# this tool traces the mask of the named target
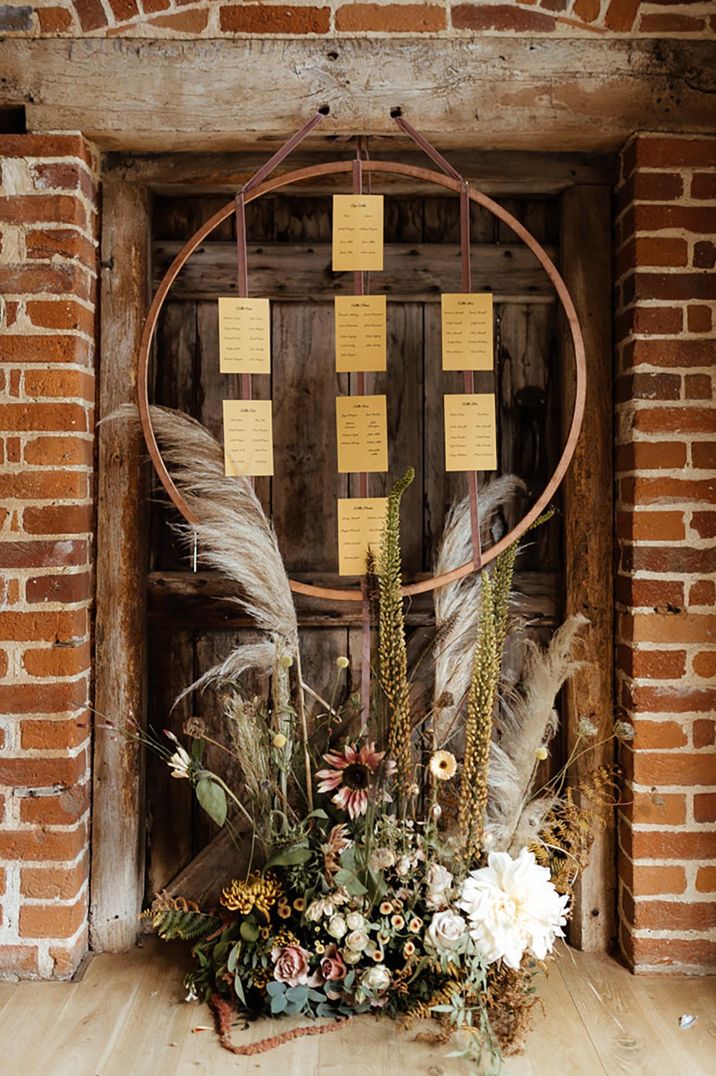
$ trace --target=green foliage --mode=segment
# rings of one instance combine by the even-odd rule
[[[389,753],[397,767],[396,780],[400,805],[405,809],[413,781],[413,770],[411,745],[412,725],[410,710],[402,593],[401,588],[400,511],[401,496],[414,479],[414,469],[408,468],[403,478],[395,484],[389,496],[385,527],[382,535],[377,568],[379,593],[379,670],[381,687],[385,696]]]
[[[225,790],[215,781],[208,776],[204,776],[199,779],[196,785],[195,790],[198,802],[213,821],[220,827],[225,824],[227,813],[227,802]]]
[[[186,908],[175,907],[156,911],[152,916],[152,925],[158,936],[167,941],[172,940],[195,941],[206,937],[221,927],[222,920],[218,917],[209,913],[205,913],[190,907]]]

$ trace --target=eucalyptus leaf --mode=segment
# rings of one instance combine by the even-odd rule
[[[252,943],[259,937],[259,928],[255,920],[249,917],[242,921],[240,928],[240,936],[247,942]]]
[[[276,994],[271,999],[271,1013],[274,1015],[284,1012],[288,1007],[288,1002],[284,994]]]
[[[272,997],[279,995],[283,995],[285,992],[285,988],[283,983],[276,981],[270,981],[266,986],[266,992]]]
[[[239,973],[237,972],[234,979],[234,988],[237,996],[244,1007],[246,1006],[246,999],[242,982]]]
[[[227,813],[227,802],[224,789],[214,781],[204,776],[196,784],[196,794],[199,804],[214,822],[220,827],[225,824]]]
[[[227,971],[232,974],[236,971],[236,967],[241,949],[240,943],[238,943],[232,948],[227,961]]]

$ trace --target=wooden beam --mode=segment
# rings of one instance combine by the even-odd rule
[[[515,151],[468,150],[451,150],[450,162],[471,185],[491,196],[554,195],[571,185],[579,183],[615,184],[617,179],[617,157],[609,153],[563,153]],[[130,182],[145,184],[158,193],[176,194],[201,192],[233,195],[265,162],[269,153],[261,152],[195,154],[191,153],[135,154],[107,153],[103,166],[103,173]],[[425,167],[428,159],[400,134],[370,138],[371,158],[378,160],[396,159],[405,164]],[[311,152],[295,151],[278,172],[308,167],[329,159],[354,155],[354,144],[344,139],[325,139],[321,148]],[[404,196],[413,194],[450,197],[449,193],[436,186],[430,188],[407,177],[383,175],[373,178],[374,191]],[[327,176],[319,183],[307,182],[282,190],[282,197],[325,194],[348,189],[345,176]]]
[[[93,787],[90,937],[94,950],[120,951],[132,945],[137,935],[144,885],[143,751],[136,743],[106,730],[105,721],[126,727],[132,721],[143,724],[145,705],[144,618],[147,568],[146,497],[143,470],[144,451],[140,432],[133,421],[117,419],[104,422],[99,428],[95,690],[96,708],[100,716],[95,734]],[[101,299],[100,418],[105,418],[123,404],[136,401],[135,366],[143,318],[148,305],[149,201],[146,189],[111,180],[103,185],[103,204]]]
[[[594,38],[516,38],[479,36],[460,40],[311,39],[307,40],[234,39],[182,41],[110,38],[58,39],[6,39],[0,43],[0,104],[25,106],[30,131],[80,130],[103,148],[138,151],[236,149],[284,139],[320,107],[330,105],[330,116],[321,124],[319,137],[394,133],[390,110],[399,106],[422,132],[445,148],[464,146],[517,150],[548,146],[553,150],[615,149],[636,129],[710,131],[713,125],[712,72],[716,66],[715,41]]]
[[[148,616],[153,623],[172,624],[183,623],[191,627],[231,630],[254,627],[254,623],[245,616],[235,602],[236,585],[214,572],[156,572],[148,575]],[[555,626],[558,612],[555,596],[558,588],[554,575],[543,572],[518,572],[515,576],[515,589],[520,598],[520,613],[531,626]],[[313,628],[360,627],[361,611],[358,603],[332,603],[297,593],[294,597],[300,626]],[[420,594],[412,599],[406,612],[406,623],[412,627],[431,625],[434,621],[432,594]],[[339,577],[325,573],[301,573],[296,576],[300,581],[331,587],[342,585]],[[407,578],[411,582],[425,576]]]
[[[574,745],[579,721],[584,716],[598,726],[597,740],[610,735],[614,718],[613,671],[613,516],[611,288],[611,196],[608,188],[581,186],[565,191],[560,201],[561,271],[575,303],[584,335],[588,380],[586,410],[580,439],[563,487],[565,512],[566,614],[583,613],[589,620],[581,653],[585,664],[569,682],[564,694],[568,750]],[[611,943],[614,926],[615,842],[613,811],[601,829],[598,825],[589,865],[578,882],[570,931],[571,941],[580,948],[593,951],[606,950]],[[600,763],[611,763],[614,757],[613,741],[580,759],[575,767],[575,776],[583,776]],[[566,331],[562,329],[562,367],[569,370],[571,345]],[[565,416],[572,410],[569,382],[564,393]]]
[[[261,243],[248,249],[251,293],[275,299],[309,302],[330,299],[332,295],[353,294],[353,274],[333,272],[331,246],[327,243]],[[460,247],[456,244],[403,244],[385,244],[383,271],[380,275],[380,291],[390,296],[393,301],[439,301],[441,292],[459,291],[461,278]],[[490,290],[498,302],[554,302],[556,297],[552,284],[533,254],[524,245],[490,244],[471,246],[474,290]],[[237,291],[235,243],[207,242],[196,251],[173,284],[171,299],[212,299]],[[155,289],[183,243],[158,240],[153,245],[152,261]],[[557,254],[553,247],[546,251],[553,260]]]

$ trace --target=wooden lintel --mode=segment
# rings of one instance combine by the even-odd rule
[[[80,130],[102,148],[136,151],[236,149],[276,142],[301,126],[313,112],[328,104],[331,112],[319,127],[320,138],[395,132],[390,110],[399,107],[422,132],[445,148],[469,145],[486,149],[614,150],[636,129],[710,131],[713,125],[713,71],[716,66],[716,42],[694,40],[477,37],[457,40],[311,39],[307,40],[233,39],[182,41],[115,38],[53,39],[7,39],[0,42],[0,105],[24,105],[30,131]]]
[[[584,183],[614,185],[617,177],[617,158],[610,153],[457,150],[449,152],[450,163],[474,187],[491,196],[554,195],[569,186]],[[115,152],[105,154],[103,173],[129,182],[145,184],[158,193],[177,194],[197,192],[233,195],[265,162],[269,153],[261,152],[127,154]],[[378,136],[369,140],[370,157],[377,160],[398,160],[405,164],[426,167],[428,159],[400,134]],[[281,167],[278,172],[308,167],[329,159],[353,156],[355,151],[352,141],[326,137],[314,151],[296,150]],[[430,188],[406,176],[389,176],[372,177],[374,190],[400,196],[420,195],[449,196],[438,186]],[[346,189],[346,177],[326,176],[319,183],[308,181],[282,191],[283,196],[324,195]]]

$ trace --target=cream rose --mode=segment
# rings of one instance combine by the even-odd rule
[[[453,880],[453,875],[442,865],[438,863],[432,863],[426,877],[426,905],[433,910],[440,910],[445,908],[449,902],[449,895]]]
[[[428,941],[439,954],[446,954],[459,952],[464,946],[467,939],[467,925],[462,916],[449,910],[436,913],[432,918],[427,931]]]

